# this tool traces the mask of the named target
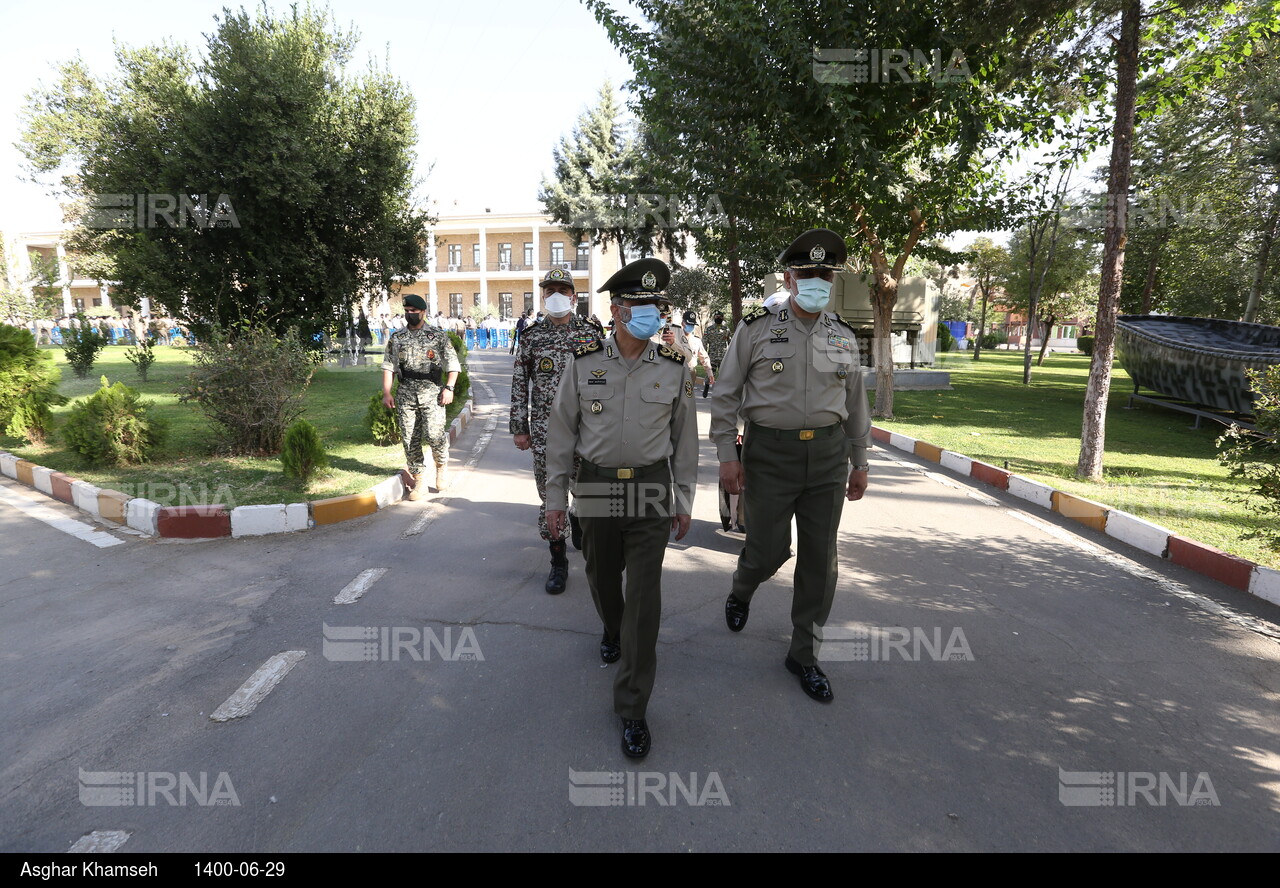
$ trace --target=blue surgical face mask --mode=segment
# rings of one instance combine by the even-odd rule
[[[686,334],[692,334],[696,326],[692,324],[687,324],[682,328]]]
[[[658,306],[648,305],[630,307],[630,319],[625,322],[628,330],[633,336],[639,339],[648,339],[656,333],[662,323]]]
[[[795,298],[799,307],[805,311],[815,313],[824,310],[828,305],[832,283],[819,278],[796,279],[797,291]]]

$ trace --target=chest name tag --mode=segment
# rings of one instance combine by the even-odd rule
[[[771,344],[790,342],[788,337],[774,337],[769,340]]]
[[[607,384],[607,380],[602,378],[598,378],[594,379],[589,379],[586,381],[588,385],[603,385]]]

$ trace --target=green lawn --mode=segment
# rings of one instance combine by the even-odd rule
[[[893,421],[876,420],[877,425],[1001,467],[1144,518],[1189,537],[1268,566],[1280,567],[1280,553],[1244,536],[1264,523],[1245,506],[1227,499],[1246,490],[1243,483],[1227,478],[1227,470],[1218,464],[1214,443],[1224,427],[1207,419],[1195,430],[1191,416],[1139,402],[1132,411],[1124,408],[1133,383],[1118,366],[1113,377],[1106,429],[1105,481],[1095,485],[1074,479],[1089,359],[1077,354],[1049,354],[1043,367],[1034,367],[1031,386],[1021,384],[1022,353],[984,351],[980,362],[971,361],[971,354],[951,354],[939,368],[951,371],[953,391],[895,392]]]
[[[363,420],[370,396],[381,391],[380,355],[371,355],[372,366],[318,369],[306,396],[303,417],[316,426],[324,440],[330,463],[330,471],[306,484],[284,477],[278,458],[227,457],[216,454],[209,422],[194,404],[181,404],[174,392],[190,367],[190,356],[185,350],[156,345],[156,359],[144,384],[124,355],[124,345],[105,348],[87,379],[75,379],[60,349],[48,349],[62,370],[61,393],[73,399],[95,392],[103,375],[137,389],[156,404],[156,414],[170,421],[167,441],[150,465],[133,468],[95,468],[85,465],[76,454],[66,449],[56,432],[70,406],[55,408],[55,433],[44,447],[0,435],[0,449],[104,488],[109,488],[171,505],[223,503],[232,506],[294,502],[362,492],[404,467],[402,446],[379,447],[373,444]],[[460,404],[450,406],[450,420],[461,408]]]

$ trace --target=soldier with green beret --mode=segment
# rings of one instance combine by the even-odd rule
[[[436,489],[443,492],[449,485],[448,461],[449,445],[445,407],[453,401],[453,391],[461,366],[451,340],[446,332],[425,322],[426,302],[421,296],[410,294],[403,299],[406,328],[395,332],[389,340],[383,364],[383,403],[389,409],[397,410],[408,472],[415,482],[409,498],[413,502],[424,498],[428,491],[424,476],[424,442],[431,450],[436,470]],[[392,394],[393,375],[400,378],[395,398]]]
[[[661,570],[670,531],[682,540],[689,528],[698,457],[697,424],[692,387],[682,354],[650,339],[659,328],[658,304],[669,278],[669,267],[653,257],[625,265],[599,289],[610,293],[614,335],[578,349],[560,384],[550,418],[547,453],[547,525],[553,536],[563,527],[573,460],[580,457],[575,499],[582,528],[587,577],[604,630],[600,651],[603,662],[621,661],[614,683],[614,711],[621,717],[623,754],[636,759],[647,755],[652,741],[645,715],[656,675],[656,647],[661,613]]]
[[[810,697],[824,703],[834,699],[828,679],[818,665],[815,641],[830,612],[837,579],[837,539],[844,500],[861,500],[868,484],[867,446],[871,427],[868,405],[853,329],[827,308],[835,272],[844,266],[847,254],[843,237],[825,228],[802,233],[778,258],[784,268],[784,297],[748,312],[731,338],[711,400],[711,438],[716,446],[724,490],[744,497],[747,533],[725,608],[727,625],[735,633],[746,626],[750,603],[759,585],[772,577],[790,556],[790,524],[794,515],[798,533],[790,648],[784,663]],[[741,458],[735,450],[739,416],[746,421]]]

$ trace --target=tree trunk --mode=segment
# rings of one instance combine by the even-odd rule
[[[1151,314],[1154,296],[1154,291],[1158,277],[1158,266],[1164,245],[1168,239],[1171,229],[1165,225],[1156,241],[1148,266],[1143,292],[1141,314],[1146,315]]]
[[[1056,315],[1050,315],[1046,324],[1044,324],[1044,332],[1042,336],[1042,345],[1036,362],[1036,366],[1042,366],[1046,354],[1051,331],[1057,319]]]
[[[1092,481],[1101,481],[1105,438],[1105,423],[1115,345],[1115,333],[1127,235],[1127,203],[1131,174],[1131,163],[1142,7],[1141,0],[1125,0],[1122,9],[1120,38],[1116,46],[1116,115],[1113,130],[1113,146],[1109,172],[1108,201],[1112,204],[1105,235],[1099,298],[1094,334],[1095,341],[1083,414],[1081,449],[1076,471],[1077,477]]]
[[[1242,320],[1251,323],[1255,321],[1259,305],[1261,292],[1266,278],[1270,252],[1276,235],[1277,225],[1280,221],[1280,191],[1277,191],[1272,203],[1272,207],[1264,228],[1258,256],[1256,261],[1254,274],[1244,315]]]
[[[985,334],[986,318],[987,312],[989,287],[982,287],[982,296],[980,320],[979,326],[978,335],[975,341],[974,355],[973,360],[980,360],[982,345],[982,338]]]
[[[893,419],[893,394],[894,388],[892,342],[892,317],[898,289],[898,280],[890,274],[883,257],[877,262],[873,254],[874,275],[871,294],[873,311],[873,350],[876,381],[876,388],[873,417],[888,419]]]
[[[736,217],[731,214],[728,216],[729,234],[726,252],[727,256],[731,305],[731,329],[736,329],[742,318],[742,289],[741,272],[738,259],[738,242],[736,228]]]

